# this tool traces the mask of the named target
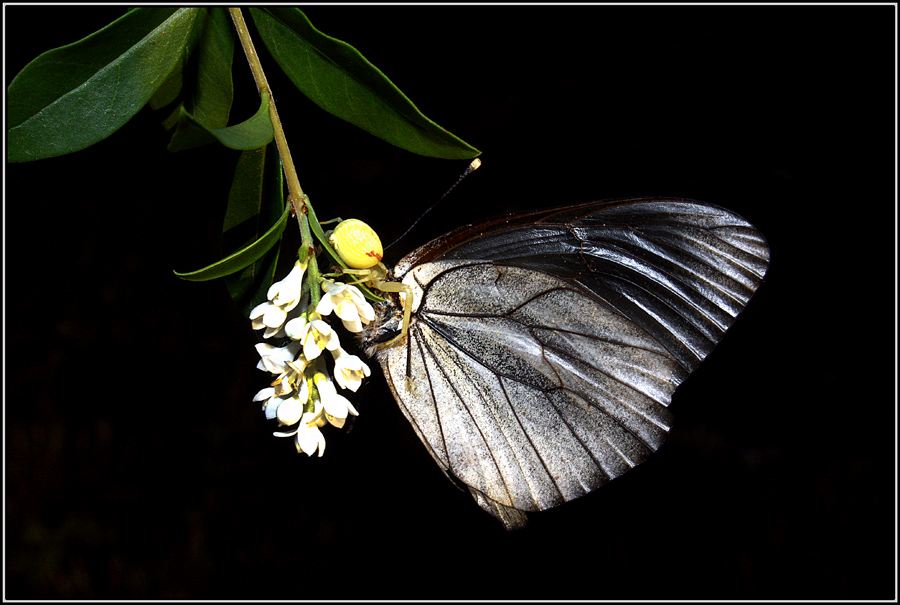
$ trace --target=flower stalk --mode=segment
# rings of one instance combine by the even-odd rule
[[[349,332],[362,332],[363,324],[375,320],[374,310],[357,286],[323,279],[317,264],[313,235],[341,266],[347,268],[345,255],[334,249],[323,232],[308,197],[302,191],[272,93],[240,9],[228,8],[261,97],[268,98],[270,117],[288,188],[288,200],[298,220],[302,241],[294,266],[287,276],[269,287],[266,301],[252,309],[249,316],[253,330],[264,330],[263,339],[289,339],[283,347],[261,342],[256,347],[261,359],[256,367],[273,375],[274,379],[254,397],[254,401],[261,402],[267,418],[277,420],[280,426],[294,427],[286,431],[274,432],[278,437],[293,437],[297,451],[322,456],[326,439],[320,429],[328,424],[341,429],[349,416],[357,416],[358,412],[349,400],[337,392],[338,388],[355,392],[364,378],[370,375],[369,367],[355,355],[348,354],[341,346],[338,334],[323,317],[333,313]],[[327,349],[331,354],[334,376],[333,380],[322,353]],[[379,262],[382,254],[379,241],[376,253]]]

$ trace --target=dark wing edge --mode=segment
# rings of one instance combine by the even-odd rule
[[[499,225],[496,220],[486,232],[471,228],[456,235],[454,244],[439,259],[479,259],[517,266],[575,281],[664,344],[690,373],[722,337],[763,280],[769,263],[769,248],[764,238],[752,225],[738,215],[717,206],[689,200],[664,198],[605,201],[533,214],[526,225],[516,216]]]
[[[513,213],[503,216],[494,217],[461,226],[426,243],[403,257],[394,267],[394,274],[401,278],[410,270],[417,265],[446,257],[452,251],[484,236],[535,224],[542,225],[567,224],[590,215],[597,215],[618,208],[635,207],[646,204],[652,204],[660,209],[667,205],[692,205],[726,213],[746,225],[752,227],[749,223],[735,213],[715,205],[686,198],[664,197],[644,197],[638,198],[608,199],[567,206],[521,213]]]
[[[523,511],[499,503],[489,498],[479,491],[471,487],[467,487],[470,493],[480,507],[500,521],[503,525],[505,530],[509,531],[524,528],[528,521],[527,514]]]

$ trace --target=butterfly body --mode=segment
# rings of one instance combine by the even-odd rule
[[[760,283],[769,259],[766,241],[748,222],[721,208],[691,200],[639,199],[606,201],[494,219],[460,228],[414,251],[398,263],[392,274],[412,289],[411,316],[407,337],[377,347],[374,328],[362,337],[373,348],[399,406],[436,462],[452,481],[468,489],[479,504],[510,528],[525,524],[525,513],[547,509],[585,494],[643,461],[661,445],[672,423],[668,407],[673,392],[720,339]],[[374,324],[383,327],[398,313],[396,305],[384,308]]]

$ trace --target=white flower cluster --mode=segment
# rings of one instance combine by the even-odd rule
[[[323,295],[314,311],[308,308],[308,296],[302,289],[307,262],[297,261],[287,277],[268,288],[267,301],[252,309],[250,316],[254,330],[265,329],[264,338],[287,336],[292,341],[281,348],[263,342],[255,346],[261,358],[257,367],[276,376],[271,385],[255,394],[254,401],[260,402],[268,418],[290,427],[289,431],[273,433],[281,437],[293,436],[298,453],[323,455],[325,446],[324,436],[320,430],[326,423],[342,428],[348,415],[359,415],[350,401],[338,393],[321,354],[325,350],[330,351],[334,361],[333,374],[338,386],[356,392],[363,378],[370,375],[370,369],[358,356],[349,354],[341,348],[338,335],[322,317],[334,312],[350,332],[361,332],[363,324],[374,320],[374,310],[355,286],[326,280],[322,283]]]

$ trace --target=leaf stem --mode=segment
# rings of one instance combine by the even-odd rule
[[[243,48],[260,95],[267,94],[269,98],[269,111],[277,147],[281,158],[289,193],[289,199],[299,224],[303,244],[313,250],[314,245],[310,229],[308,209],[312,209],[310,201],[301,188],[297,173],[277,110],[275,101],[240,8],[228,8]],[[309,262],[307,272],[313,283],[319,283],[320,275],[316,262]],[[311,308],[315,308],[318,303],[320,295],[320,288],[311,288]]]

